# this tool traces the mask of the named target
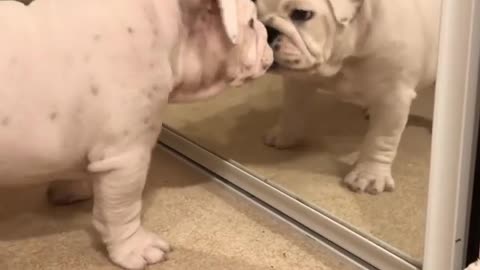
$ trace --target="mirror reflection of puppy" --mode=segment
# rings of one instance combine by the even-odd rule
[[[284,107],[277,124],[265,137],[266,144],[278,148],[287,148],[299,143],[305,135],[305,122],[308,104],[312,100],[311,95],[318,89],[332,92],[342,100],[356,104],[368,109],[370,124],[355,167],[343,180],[353,191],[376,193],[393,190],[395,185],[391,169],[403,131],[406,125],[411,104],[420,89],[434,85],[436,73],[438,37],[441,0],[404,0],[400,1],[380,0],[257,0],[256,3],[260,18],[267,26],[270,44],[274,50],[275,61],[272,71],[282,74],[285,80]]]

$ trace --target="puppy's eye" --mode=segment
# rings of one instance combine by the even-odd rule
[[[307,21],[313,18],[315,14],[314,13],[313,11],[303,10],[299,9],[295,9],[290,13],[290,17],[293,21],[297,21],[302,22]]]
[[[249,27],[253,29],[254,29],[254,19],[252,19],[254,18],[250,19],[249,23]]]

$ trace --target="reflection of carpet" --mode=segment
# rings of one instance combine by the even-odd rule
[[[292,231],[289,227],[254,207],[221,186],[162,152],[157,150],[153,160],[148,187],[145,193],[145,218],[146,226],[161,234],[172,243],[175,249],[168,262],[148,269],[177,270],[204,269],[215,270],[267,270],[276,269],[289,270],[293,269],[320,270],[353,269],[346,266],[326,250],[320,248],[311,240]],[[14,192],[0,189],[0,269],[4,270],[60,270],[119,269],[112,266],[104,256],[103,250],[92,233],[90,217],[90,202],[74,206],[58,208],[49,207],[44,200],[44,186]]]
[[[353,194],[341,185],[341,178],[351,166],[344,160],[355,151],[362,139],[368,122],[364,119],[360,109],[350,105],[342,103],[331,97],[319,94],[316,107],[310,120],[311,132],[306,145],[294,149],[281,151],[272,149],[263,145],[261,139],[266,130],[273,125],[277,116],[281,99],[280,81],[273,77],[265,77],[252,85],[239,89],[229,91],[207,102],[183,105],[173,105],[169,107],[166,123],[196,142],[225,157],[233,159],[311,203],[329,212],[339,218],[401,250],[416,258],[422,258],[427,195],[429,163],[432,95],[418,98],[409,125],[405,133],[394,170],[397,183],[396,192],[374,196]]]

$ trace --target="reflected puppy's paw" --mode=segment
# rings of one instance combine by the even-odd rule
[[[299,132],[295,130],[290,130],[283,128],[279,126],[276,126],[269,131],[264,137],[264,143],[268,146],[273,147],[279,149],[285,149],[299,145],[303,139],[303,135]]]
[[[375,195],[384,192],[389,191],[393,191],[395,187],[395,183],[391,173],[391,166],[389,165],[380,164],[373,162],[359,162],[349,174],[344,178],[344,182],[352,191],[361,193],[366,192]]]
[[[171,249],[168,243],[155,234],[140,228],[136,233],[126,240],[121,242],[110,245],[108,249],[111,260],[116,264],[128,270],[139,270],[144,269],[149,265],[159,263],[167,259],[166,255]]]

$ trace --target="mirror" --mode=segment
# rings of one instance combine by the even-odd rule
[[[259,16],[268,27],[270,45],[274,48],[276,61],[269,74],[238,89],[233,89],[205,102],[192,104],[177,104],[169,106],[165,123],[177,132],[199,145],[220,156],[240,164],[267,182],[311,207],[336,219],[361,234],[409,260],[421,262],[423,257],[430,158],[434,96],[441,1],[391,1],[347,0],[295,1],[257,0]]]

